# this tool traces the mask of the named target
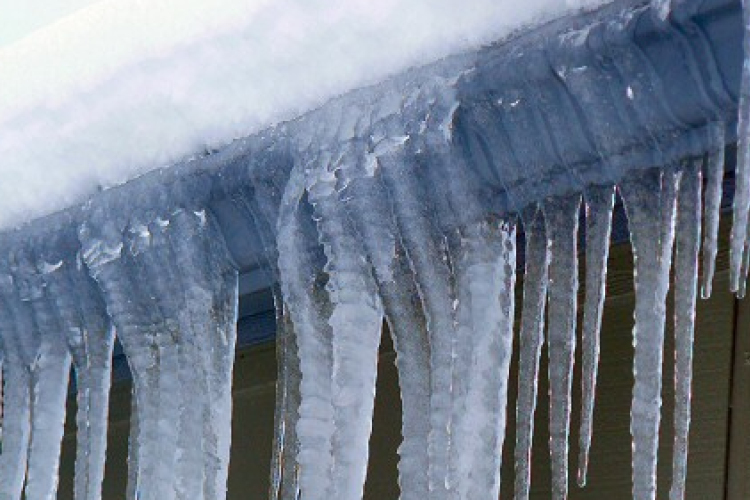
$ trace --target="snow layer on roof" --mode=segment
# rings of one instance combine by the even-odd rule
[[[0,227],[9,227],[83,201],[96,190],[119,184],[145,172],[297,116],[346,91],[376,82],[404,69],[489,43],[520,27],[556,17],[568,11],[606,2],[600,0],[349,0],[104,0],[0,49]]]

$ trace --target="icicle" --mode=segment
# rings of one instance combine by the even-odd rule
[[[300,379],[297,341],[292,322],[286,305],[282,304],[282,309],[277,336],[281,337],[276,341],[281,343],[279,355],[281,356],[280,362],[284,364],[282,386],[279,390],[283,395],[280,406],[279,425],[277,425],[276,450],[278,462],[278,482],[270,494],[281,500],[295,500],[299,499],[298,468],[297,458],[299,451],[299,446],[296,427],[299,420],[300,388]]]
[[[396,353],[396,360],[402,397],[403,418],[402,425],[403,440],[398,450],[399,456],[399,483],[402,500],[418,500],[428,497],[428,480],[426,472],[429,468],[427,448],[430,428],[430,382],[429,359],[430,353],[424,316],[418,301],[418,294],[404,250],[398,246],[395,263],[392,269],[394,278],[392,282],[381,285],[381,293]]]
[[[700,243],[701,217],[701,163],[696,161],[684,169],[680,181],[677,209],[675,267],[675,411],[674,415],[675,433],[672,484],[670,495],[670,500],[683,500],[685,495],[685,484],[687,467],[691,396],[694,327],[698,274],[698,258]]]
[[[382,321],[382,308],[360,242],[340,210],[335,188],[335,179],[326,172],[314,172],[321,177],[313,176],[309,182],[308,193],[316,215],[320,241],[327,257],[325,269],[330,277],[326,287],[329,292],[333,309],[329,321],[331,327],[333,344],[333,400],[335,429],[332,443],[333,459],[332,481],[333,485],[333,499],[354,500],[362,497],[367,468],[369,439],[372,425],[378,348],[380,341]],[[323,168],[327,170],[328,165],[323,161]]]
[[[31,405],[32,389],[31,366],[36,356],[38,347],[38,335],[31,327],[31,314],[26,311],[18,311],[21,304],[13,277],[6,261],[0,262],[0,337],[3,349],[4,391],[3,441],[0,456],[0,500],[19,500],[22,494],[27,467],[31,428]]]
[[[274,412],[274,430],[269,487],[269,499],[274,500],[287,499],[296,500],[299,493],[297,465],[298,445],[296,435],[296,427],[299,417],[299,388],[300,376],[294,328],[289,312],[289,307],[284,302],[281,286],[277,284],[272,287],[276,318],[276,351],[277,369],[276,392]],[[278,261],[272,228],[263,216],[257,199],[258,193],[253,189],[236,191],[232,196],[232,202],[242,216],[245,223],[253,233],[258,235],[265,255],[277,257],[267,262],[261,262],[261,266],[265,265],[271,269],[276,283],[280,281],[277,265]]]
[[[415,177],[416,164],[407,162],[403,155],[379,157],[379,161],[382,166],[383,178],[393,204],[393,209],[403,244],[417,282],[417,287],[424,311],[430,342],[431,389],[430,414],[431,428],[428,445],[429,467],[428,471],[430,498],[436,500],[446,499],[449,491],[447,482],[451,441],[451,422],[453,402],[452,385],[456,330],[453,313],[454,307],[451,286],[451,273],[444,250],[438,243],[441,238],[434,226],[429,206],[423,202],[422,188]]]
[[[302,213],[303,203],[298,197],[303,187],[292,178],[287,188],[281,208],[278,229],[278,265],[285,304],[289,305],[289,312],[297,337],[301,375],[299,417],[296,429],[299,445],[297,460],[299,464],[299,486],[305,498],[317,499],[332,498],[331,488],[333,421],[331,332],[327,321],[330,311],[328,297],[321,283],[322,268],[318,265],[317,243],[312,235],[312,222],[307,213]]]
[[[289,411],[287,400],[288,393],[287,388],[287,378],[288,368],[286,363],[287,337],[290,333],[291,324],[287,322],[288,317],[285,313],[285,308],[279,287],[273,286],[276,328],[276,351],[277,373],[274,415],[274,432],[272,448],[270,483],[269,487],[269,500],[276,500],[280,499],[283,470],[283,463],[286,453],[287,418]]]
[[[169,216],[163,218],[147,207],[160,198],[143,200],[142,209],[124,222],[116,209],[92,210],[88,221],[80,231],[84,260],[103,291],[108,310],[115,324],[133,374],[137,424],[132,429],[137,442],[130,447],[138,456],[130,464],[138,470],[131,471],[129,493],[140,499],[223,498],[226,493],[230,438],[231,379],[235,340],[237,276],[231,265],[221,236],[211,215],[203,211],[183,208],[169,208]]]
[[[63,246],[59,241],[53,241],[55,249],[47,248],[49,255],[44,255],[37,263],[59,319],[61,331],[65,332],[68,348],[71,352],[76,374],[77,398],[77,433],[75,475],[75,498],[81,500],[97,500],[101,498],[106,456],[107,428],[112,351],[114,343],[114,332],[106,315],[104,303],[95,284],[78,258],[60,260],[58,245]]]
[[[715,262],[718,246],[718,235],[722,194],[722,182],[724,174],[725,124],[719,122],[712,124],[710,129],[711,139],[711,149],[708,153],[704,176],[706,177],[704,224],[705,228],[703,244],[703,277],[701,291],[702,298],[706,299],[710,297],[712,289],[712,284],[715,268]]]
[[[156,295],[148,287],[149,280],[148,271],[133,259],[145,250],[151,235],[145,230],[131,232],[133,240],[124,240],[122,231],[115,225],[116,219],[105,212],[95,212],[88,223],[82,227],[80,234],[85,262],[104,293],[108,311],[115,324],[133,376],[134,406],[137,411],[131,418],[138,421],[136,425],[131,424],[131,452],[137,451],[137,457],[130,457],[128,492],[136,499],[163,499],[174,498],[172,475],[175,469],[176,437],[175,431],[180,418],[175,411],[163,411],[179,394],[179,387],[163,386],[161,371],[171,371],[171,376],[177,378],[176,356],[165,352],[166,344],[160,331],[171,331],[163,323],[164,319],[151,297]],[[162,401],[162,390],[172,392]]]
[[[430,427],[430,372],[429,361],[430,349],[424,313],[420,304],[417,286],[404,250],[397,237],[394,217],[379,174],[351,182],[343,194],[348,200],[341,203],[349,212],[350,218],[355,221],[364,246],[370,259],[396,353],[396,364],[398,371],[402,402],[402,432],[403,440],[399,448],[399,474],[400,498],[404,500],[420,500],[429,497],[427,471],[429,467],[427,450]],[[374,160],[368,157],[364,161]]]
[[[635,352],[634,366],[635,380],[631,413],[631,433],[633,437],[633,500],[653,500],[656,496],[656,471],[660,418],[662,377],[663,348],[666,306],[674,231],[675,196],[677,177],[671,172],[648,171],[624,183],[620,188],[628,217],[635,265],[634,270],[636,299],[635,324],[633,332]]]
[[[465,378],[467,391],[463,416],[455,419],[456,433],[455,439],[459,468],[458,497],[464,499],[497,499],[500,491],[500,475],[502,451],[505,433],[509,367],[512,350],[515,274],[515,225],[511,223],[481,223],[464,229],[462,237],[465,248],[464,256],[456,262],[459,283],[469,287],[466,294],[470,320],[468,337],[459,339],[460,343],[469,344],[468,358],[456,374]],[[465,281],[459,277],[467,274]]]
[[[181,334],[179,349],[181,378],[193,384],[183,383],[183,404],[179,441],[180,453],[178,462],[177,491],[179,498],[224,498],[226,489],[229,462],[231,415],[231,388],[236,334],[237,274],[231,265],[222,237],[211,213],[185,208],[173,212],[167,224],[158,224],[165,232],[170,241],[172,258],[178,275],[173,281],[183,289],[187,318],[181,319]],[[185,442],[192,428],[203,440],[192,438],[201,445],[191,445]],[[195,386],[206,392],[200,400],[189,394]],[[193,411],[184,408],[189,400],[197,408]],[[151,233],[158,232],[155,226]]]
[[[533,439],[534,417],[537,399],[540,354],[544,338],[544,323],[548,278],[549,252],[542,209],[533,209],[524,215],[526,243],[522,317],[519,338],[520,345],[516,426],[515,469],[515,500],[528,500],[531,480],[531,452]]]
[[[30,374],[27,368],[14,352],[16,348],[8,327],[5,323],[2,334],[4,357],[3,369],[4,373],[3,410],[3,431],[2,452],[0,456],[0,500],[20,500],[23,487],[26,469],[30,431]]]
[[[579,464],[577,480],[580,487],[585,486],[586,482],[593,427],[593,419],[600,346],[600,332],[606,288],[606,276],[614,201],[614,187],[592,187],[585,193],[586,211],[586,279],[582,336],[582,411],[580,433],[580,445]]]
[[[135,384],[132,384],[130,398],[131,396],[130,421],[128,448],[128,477],[126,487],[126,500],[136,499],[139,480],[140,467],[139,466],[139,438],[140,434],[139,423],[139,413],[137,405],[138,397],[136,390]]]
[[[25,489],[24,494],[26,498],[50,500],[56,496],[59,462],[65,417],[65,406],[70,368],[70,358],[53,305],[33,264],[24,242],[15,250],[10,259],[10,267],[15,288],[17,321],[21,320],[18,334],[36,339],[28,347],[28,352],[34,355],[29,364],[31,389],[30,418],[31,424]]]
[[[56,498],[61,444],[64,429],[67,389],[70,370],[70,357],[65,347],[60,345],[59,341],[49,342],[43,340],[37,364],[32,375],[32,384],[33,390],[31,408],[31,440],[28,460],[27,483],[25,489],[25,497],[49,500]]]
[[[551,199],[545,202],[544,210],[551,257],[549,268],[549,312],[548,335],[550,395],[550,449],[552,464],[552,499],[567,499],[568,487],[568,443],[570,422],[572,377],[576,337],[576,315],[578,282],[577,259],[577,239],[580,195],[562,199]]]
[[[179,439],[185,434],[179,431],[188,423],[182,416],[181,402],[186,395],[186,385],[194,382],[195,366],[188,375],[181,367],[185,361],[179,343],[185,337],[191,340],[191,332],[185,330],[178,311],[184,311],[186,306],[183,298],[179,293],[179,279],[174,269],[173,258],[168,252],[166,235],[155,214],[146,212],[132,217],[126,233],[125,244],[128,254],[127,263],[131,266],[134,281],[138,281],[138,294],[150,298],[149,305],[150,311],[140,320],[146,322],[145,330],[152,332],[149,348],[154,356],[154,363],[146,367],[149,380],[149,399],[155,413],[153,420],[145,418],[139,420],[139,428],[143,437],[139,450],[142,456],[138,463],[151,462],[142,466],[143,478],[139,493],[144,500],[159,499],[169,500],[182,497],[176,483],[184,477],[181,458],[185,456],[190,460],[202,441],[192,425],[184,431],[193,437],[186,450]],[[188,484],[201,487],[196,491],[196,498],[202,498],[202,474],[196,474],[194,469]],[[192,411],[204,404],[205,393],[201,393],[187,410]],[[113,313],[113,321],[121,323],[126,319]],[[143,412],[144,407],[138,404],[139,411]],[[194,389],[189,390],[195,396]]]
[[[735,188],[733,208],[733,224],[730,239],[730,291],[737,292],[740,288],[741,282],[746,280],[746,276],[742,271],[742,266],[747,238],[748,216],[750,209],[750,60],[746,59],[750,51],[750,6],[747,1],[743,0],[743,22],[745,31],[743,46],[746,57],[743,64],[738,108],[737,139],[737,159],[735,171]]]

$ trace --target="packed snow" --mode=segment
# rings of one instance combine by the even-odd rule
[[[350,89],[376,83],[391,74],[497,40],[518,27],[551,19],[571,10],[600,3],[588,1],[536,0],[519,5],[516,1],[473,0],[469,5],[455,0],[385,0],[374,3],[363,0],[340,2],[288,0],[259,0],[181,1],[103,0],[0,49],[0,180],[0,227],[7,227],[78,203],[101,188],[123,183],[132,177],[297,116]]]

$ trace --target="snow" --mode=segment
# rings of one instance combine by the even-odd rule
[[[533,0],[520,7],[513,1],[473,0],[470,5],[454,0],[383,0],[375,4],[362,0],[339,2],[288,0],[254,0],[184,1],[102,0],[0,49],[0,157],[4,158],[0,173],[0,227],[8,227],[81,202],[99,189],[119,184],[147,171],[224,144],[284,120],[291,119],[348,90],[375,83],[399,71],[496,40],[519,27],[555,17],[569,10],[595,5],[590,1]]]

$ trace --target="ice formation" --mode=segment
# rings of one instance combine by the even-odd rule
[[[696,300],[711,295],[722,205],[725,145],[738,138],[731,245],[732,290],[743,293],[750,255],[747,227],[750,207],[750,65],[743,65],[741,93],[727,90],[710,46],[712,31],[695,27],[711,16],[689,2],[630,2],[542,28],[540,33],[446,59],[347,94],[293,120],[91,196],[86,185],[72,197],[85,196],[87,202],[3,233],[0,243],[0,354],[4,405],[0,459],[0,500],[54,499],[70,367],[78,397],[75,500],[100,500],[106,453],[107,411],[115,337],[121,343],[134,380],[126,499],[135,500],[223,499],[226,495],[231,425],[231,383],[236,331],[239,273],[254,264],[272,274],[277,317],[278,378],[269,498],[273,500],[358,500],[366,480],[380,338],[386,323],[395,348],[403,408],[398,480],[403,500],[497,500],[503,481],[514,482],[516,500],[528,500],[532,485],[531,456],[541,357],[547,349],[552,499],[569,497],[570,436],[579,438],[578,485],[586,485],[590,451],[595,444],[594,414],[608,254],[614,213],[625,208],[634,260],[634,383],[631,412],[633,499],[655,500],[662,397],[668,299],[670,286],[674,292],[675,432],[671,500],[685,498]],[[575,350],[582,351],[581,421],[571,421]],[[275,119],[325,97],[317,94],[274,109]],[[42,163],[66,143],[43,144],[29,139]],[[251,234],[255,262],[243,261],[236,241]],[[518,386],[515,427],[508,426],[510,384]],[[146,143],[143,154],[123,161],[131,165],[155,164]],[[500,477],[503,460],[514,460],[515,478]],[[518,347],[518,380],[509,377],[513,347]],[[503,457],[504,444],[515,432],[515,456]],[[664,90],[676,77],[682,85],[679,93]],[[199,25],[181,27],[198,38]],[[417,50],[386,71],[410,62]],[[686,62],[661,68],[663,60]],[[92,85],[92,100],[104,88]],[[266,15],[278,12],[259,2]]]

